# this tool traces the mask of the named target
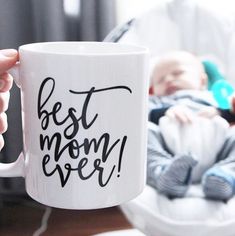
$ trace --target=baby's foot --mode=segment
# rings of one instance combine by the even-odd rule
[[[191,173],[193,168],[197,163],[197,161],[190,155],[182,155],[173,160],[170,164],[164,167],[159,175],[158,179],[156,181],[156,186],[159,191],[160,192],[166,195],[173,197],[183,197],[185,194],[191,181]]]
[[[202,182],[203,190],[205,194],[206,197],[209,198],[219,200],[227,200],[231,198],[234,194],[235,184],[235,177],[218,167],[215,167],[208,170],[203,177]]]

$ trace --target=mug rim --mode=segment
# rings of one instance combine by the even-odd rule
[[[50,55],[75,56],[106,56],[129,55],[148,54],[150,50],[146,47],[133,44],[119,43],[109,42],[87,41],[53,41],[51,42],[40,42],[27,44],[19,46],[19,52],[26,52],[44,54]],[[76,49],[76,51],[73,50]]]

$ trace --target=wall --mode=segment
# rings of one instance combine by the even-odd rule
[[[117,14],[117,24],[121,24],[127,21],[132,18],[142,14],[147,11],[153,7],[158,5],[160,3],[166,1],[172,1],[170,0],[116,0]],[[211,7],[218,9],[222,14],[231,11],[235,14],[235,1],[233,0],[174,0],[177,1],[197,1],[210,6]]]
[[[117,24],[121,24],[129,20],[130,19],[139,15],[142,14],[158,4],[164,0],[116,0],[117,14]]]

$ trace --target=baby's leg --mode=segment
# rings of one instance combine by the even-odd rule
[[[197,163],[197,161],[190,155],[180,155],[182,156],[175,157],[175,159],[170,163],[168,165],[162,166],[155,184],[157,189],[162,193],[169,196],[174,197],[183,197],[188,189],[189,185],[191,182],[191,173],[193,168]]]
[[[218,166],[215,166],[207,171],[204,175],[202,181],[203,190],[207,198],[215,199],[220,200],[227,200],[234,196],[235,188],[235,175],[232,174],[222,167]]]
[[[202,179],[203,190],[206,196],[206,197],[221,200],[227,200],[234,196],[235,192],[235,131],[234,127],[229,129],[228,135],[223,146],[217,156],[218,163],[213,167],[207,171],[204,175]]]
[[[169,196],[182,197],[184,196],[188,188],[188,186],[191,180],[191,173],[192,169],[197,163],[191,155],[187,155],[175,156],[168,150],[165,144],[162,136],[158,126],[157,126],[149,122],[148,137],[148,147],[147,170],[147,183],[155,188],[160,192]]]

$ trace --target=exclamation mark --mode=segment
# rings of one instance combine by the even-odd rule
[[[125,145],[127,140],[127,136],[124,136],[122,141],[120,151],[119,158],[118,169],[118,173],[117,177],[120,177],[121,166],[122,162],[122,158]]]

